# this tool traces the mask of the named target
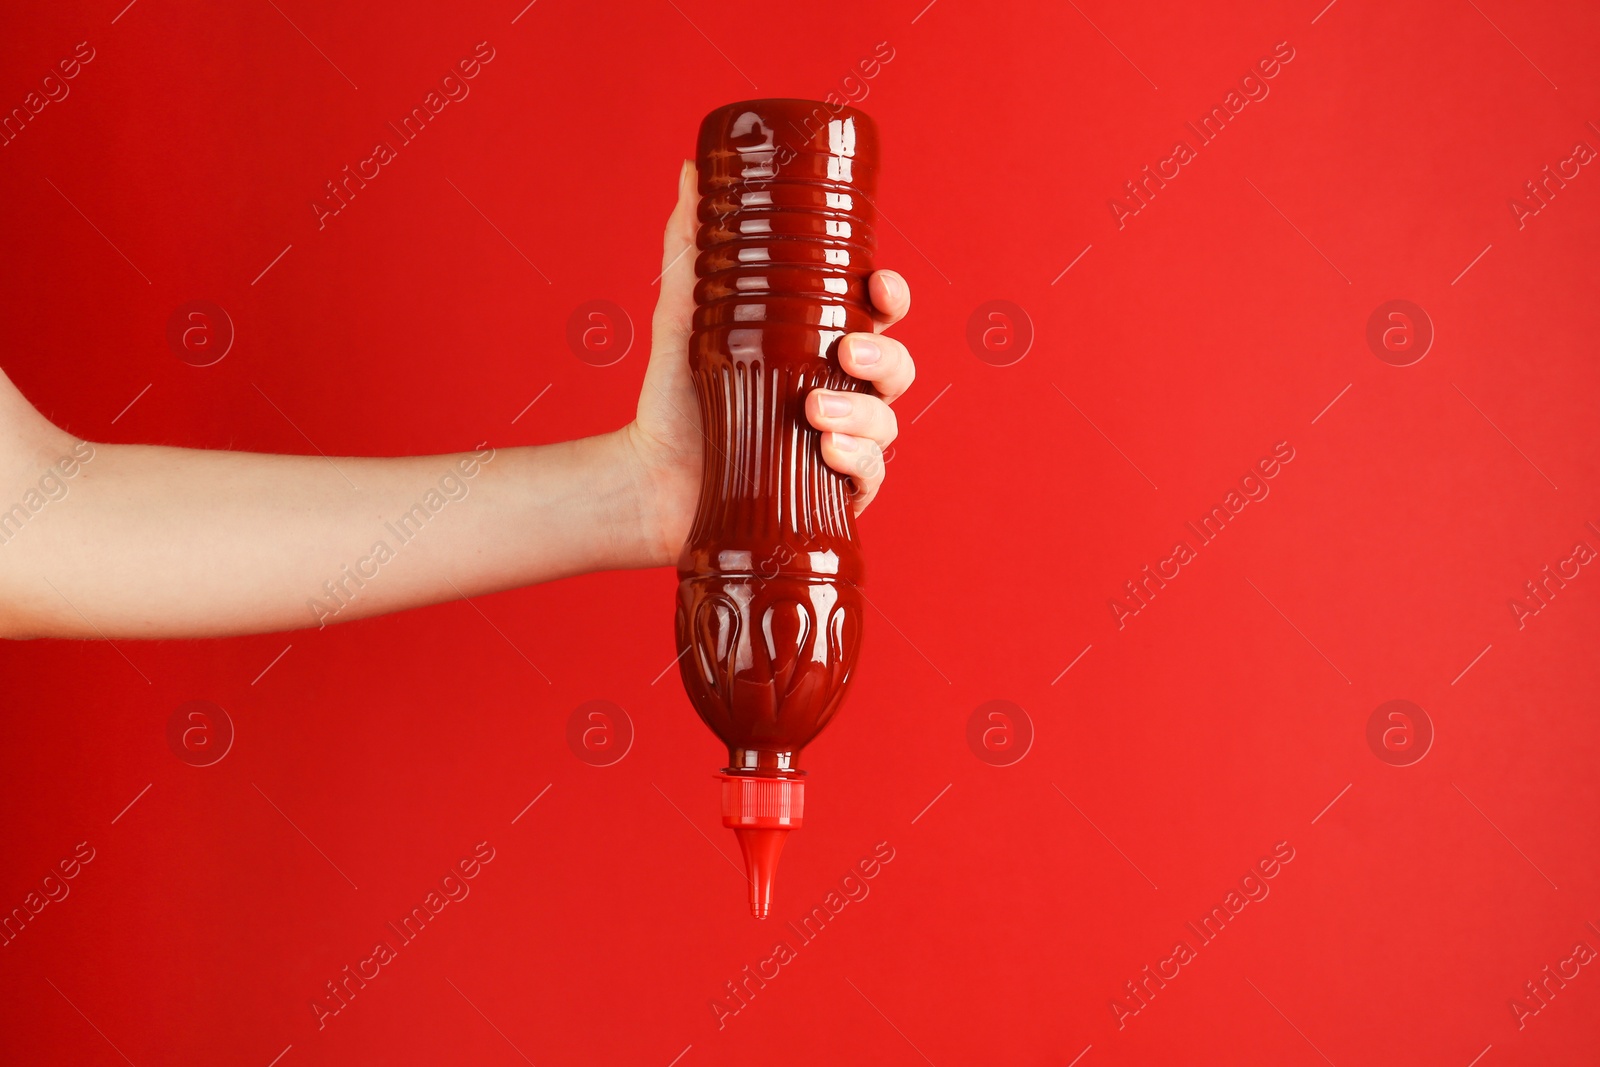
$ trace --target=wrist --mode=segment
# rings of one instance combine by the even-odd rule
[[[617,538],[617,569],[639,569],[673,565],[682,545],[668,543],[664,507],[656,466],[652,461],[653,445],[634,422],[595,438],[607,455],[607,465],[620,480],[624,507],[614,521]]]

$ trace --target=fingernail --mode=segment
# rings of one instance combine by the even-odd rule
[[[902,295],[901,282],[897,276],[887,273],[881,275],[886,297],[892,301],[897,299]]]
[[[845,452],[854,452],[857,448],[857,439],[849,435],[837,433],[833,433],[833,442],[836,448]]]
[[[852,339],[850,346],[850,353],[853,361],[859,366],[869,366],[878,362],[881,355],[880,347],[873,341],[864,337]]]
[[[851,410],[851,404],[849,400],[841,395],[829,393],[819,393],[819,401],[822,414],[829,417],[836,417],[848,415]]]
[[[686,189],[690,181],[694,168],[694,164],[692,160],[685,159],[682,163],[678,183],[680,194]]]

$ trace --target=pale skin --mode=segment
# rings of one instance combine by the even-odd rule
[[[197,638],[277,631],[351,620],[597,571],[672,565],[687,537],[698,500],[705,442],[687,361],[694,287],[695,174],[686,161],[664,238],[662,287],[652,322],[651,353],[634,421],[616,431],[556,444],[434,456],[333,458],[81,442],[42,417],[0,371],[0,510],[22,505],[23,521],[0,527],[0,638]],[[869,504],[883,482],[882,454],[898,433],[892,405],[912,383],[915,367],[905,346],[881,333],[909,311],[909,287],[898,273],[878,270],[870,280],[875,332],[846,335],[838,346],[842,368],[874,386],[873,394],[813,390],[804,407],[829,466],[853,479],[857,514]],[[341,580],[348,568],[371,575],[335,613],[320,616],[307,606],[312,597],[334,605],[322,583]],[[388,529],[432,491],[446,503],[404,543]],[[373,561],[374,543],[381,539],[394,550],[391,560]],[[447,498],[437,491],[444,485],[464,487]]]

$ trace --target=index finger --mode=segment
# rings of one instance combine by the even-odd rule
[[[908,313],[911,301],[909,287],[903,276],[892,270],[877,270],[869,277],[869,295],[872,301],[876,332],[881,332],[901,320]]]

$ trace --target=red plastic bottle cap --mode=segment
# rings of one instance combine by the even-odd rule
[[[774,778],[727,775],[718,775],[722,782],[722,813],[725,826],[732,828],[760,828],[787,830],[801,827],[804,806],[804,778]]]
[[[722,810],[724,825],[735,830],[749,877],[751,910],[758,919],[770,916],[774,878],[781,852],[789,832],[802,824],[805,780],[718,775],[722,782]]]

